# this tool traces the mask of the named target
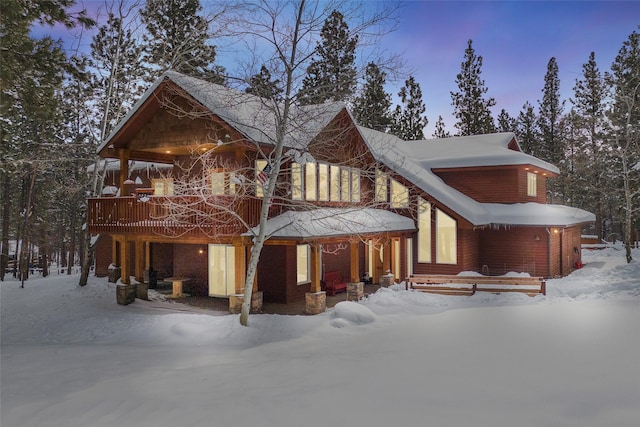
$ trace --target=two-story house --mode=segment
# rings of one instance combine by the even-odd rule
[[[348,282],[359,282],[365,273],[376,281],[389,271],[397,282],[412,273],[456,274],[465,270],[495,275],[513,271],[548,277],[568,274],[580,260],[580,226],[593,221],[595,216],[580,209],[546,204],[546,180],[559,174],[557,167],[522,152],[513,133],[506,133],[420,141],[403,141],[391,135],[358,126],[343,103],[330,103],[319,106],[297,107],[286,137],[281,169],[265,229],[269,237],[261,254],[254,290],[261,291],[265,301],[289,303],[321,291],[325,273],[336,272]],[[92,233],[110,237],[113,243],[110,262],[120,267],[124,284],[132,276],[141,281],[145,270],[156,270],[159,277],[189,277],[193,292],[218,298],[242,293],[253,235],[257,230],[266,174],[274,160],[273,142],[278,131],[275,109],[265,99],[168,71],[148,90],[98,150],[101,157],[119,160],[118,196],[89,199],[89,226]],[[137,188],[127,185],[130,161],[167,165],[173,171]],[[202,161],[204,151],[214,164]]]

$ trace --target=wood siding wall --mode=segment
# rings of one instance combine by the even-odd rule
[[[514,228],[495,230],[479,230],[479,237],[480,254],[479,259],[480,268],[487,266],[490,275],[501,275],[511,271],[528,273],[533,276],[549,276],[549,271],[547,267],[548,253],[548,244],[549,236],[544,227],[514,227]],[[553,261],[555,251],[555,260],[559,259],[559,248],[556,243],[554,248],[553,242],[559,239],[552,239],[552,251],[551,256]]]
[[[197,296],[208,296],[208,246],[196,244],[175,244],[173,258],[173,275],[176,277],[188,277],[192,280],[184,284],[185,292]]]
[[[479,202],[486,203],[510,203],[529,202],[546,203],[546,177],[538,173],[536,197],[527,196],[527,170],[515,168],[494,169],[488,168],[468,170],[463,169],[447,170],[438,170],[437,174],[445,183]]]

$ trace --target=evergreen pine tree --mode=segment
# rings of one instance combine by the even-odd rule
[[[374,63],[372,62],[367,65],[366,70],[365,83],[360,95],[354,99],[353,108],[353,116],[360,125],[383,132],[389,129],[391,121],[390,114],[391,96],[384,91],[384,85],[386,81],[386,74]]]
[[[397,105],[393,113],[392,118],[391,133],[404,140],[420,140],[424,139],[424,128],[428,123],[427,117],[423,115],[426,109],[422,99],[422,93],[419,85],[411,75],[405,82],[405,86],[401,88],[398,94],[401,101],[401,105]]]
[[[565,102],[560,100],[560,81],[558,75],[558,67],[555,56],[548,61],[547,70],[544,81],[543,98],[539,103],[539,107],[538,124],[541,132],[542,144],[542,150],[541,154],[542,158],[558,166],[564,158],[564,153],[563,140],[559,137],[560,129],[560,121],[561,121]]]
[[[588,62],[583,65],[583,75],[581,79],[577,79],[574,88],[574,97],[570,100],[574,105],[572,112],[576,116],[572,121],[577,129],[574,138],[569,139],[571,158],[571,168],[569,172],[576,176],[572,182],[583,191],[574,190],[573,193],[577,194],[580,200],[571,204],[592,210],[596,216],[595,228],[597,236],[602,237],[603,197],[607,192],[603,181],[606,176],[605,169],[609,167],[604,161],[605,157],[603,152],[605,100],[607,95],[604,79],[597,66],[595,59],[595,53],[591,52]],[[574,155],[575,151],[579,152]]]
[[[447,138],[451,136],[449,132],[445,130],[445,126],[444,121],[441,115],[439,115],[435,125],[435,130],[433,134],[433,138]]]
[[[148,34],[143,37],[147,44],[145,60],[154,67],[151,78],[154,79],[163,72],[170,69],[195,77],[222,84],[224,80],[224,68],[213,64],[217,53],[215,46],[206,43],[211,38],[208,30],[209,22],[202,16],[198,14],[202,9],[199,0],[148,0],[140,13]]]
[[[540,134],[537,123],[537,118],[532,105],[527,101],[523,106],[517,120],[516,129],[517,138],[521,148],[526,153],[538,157],[540,156]]]
[[[515,132],[517,127],[517,120],[511,117],[505,109],[502,109],[499,115],[497,120],[498,124],[497,131],[500,132]]]
[[[611,67],[611,73],[606,75],[606,81],[613,91],[613,105],[608,115],[612,128],[611,135],[607,138],[608,150],[615,160],[615,165],[612,169],[615,174],[615,178],[618,185],[612,189],[616,194],[618,201],[618,205],[623,213],[622,223],[623,237],[627,262],[631,262],[632,258],[631,247],[633,239],[633,228],[638,226],[640,214],[640,34],[634,30],[623,44]]]
[[[251,77],[249,84],[245,91],[260,97],[276,101],[280,99],[283,92],[283,90],[280,86],[280,80],[273,80],[269,69],[263,64],[259,73]]]
[[[485,86],[484,80],[481,79],[481,71],[483,60],[482,56],[476,56],[475,52],[472,46],[472,40],[468,40],[468,45],[465,51],[464,60],[461,64],[461,71],[456,77],[456,83],[459,89],[459,92],[451,92],[452,104],[454,107],[454,114],[457,119],[455,126],[458,130],[458,135],[462,136],[489,133],[495,132],[495,125],[489,108],[495,105],[495,99],[491,97],[484,100],[484,95],[488,90]]]
[[[359,36],[350,36],[348,26],[344,19],[344,15],[335,9],[325,22],[320,35],[321,39],[316,48],[316,55],[307,69],[307,75],[304,77],[302,87],[298,95],[299,100],[303,105],[320,104],[326,101],[345,101],[355,92],[356,82],[355,51]]]

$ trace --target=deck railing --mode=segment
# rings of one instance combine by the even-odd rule
[[[171,237],[186,236],[222,236],[237,235],[247,231],[247,226],[252,227],[258,225],[262,199],[254,198],[237,198],[220,196],[206,200],[193,196],[175,196],[163,197],[159,196],[141,197],[126,197],[92,198],[88,199],[88,225],[91,233],[154,235]]]

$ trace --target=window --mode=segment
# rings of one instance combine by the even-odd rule
[[[340,170],[339,166],[331,165],[330,168],[330,181],[331,179],[330,188],[330,201],[340,201]]]
[[[235,174],[231,172],[218,171],[214,171],[210,173],[210,182],[212,194],[217,195],[225,195],[223,194],[231,195],[235,194],[236,190],[236,183]]]
[[[535,173],[527,172],[527,195],[531,197],[536,197],[537,195],[537,176]]]
[[[392,270],[394,274],[395,279],[400,280],[401,278],[401,262],[400,243],[400,239],[393,239],[392,243],[392,247],[393,261]]]
[[[172,178],[165,178],[161,179],[152,179],[152,186],[154,190],[154,196],[170,196],[174,195],[174,184]]]
[[[327,201],[329,198],[329,165],[325,163],[318,163],[318,180],[319,184],[318,193],[318,199],[322,201]]]
[[[431,263],[431,204],[424,199],[418,198],[418,262],[423,263]]]
[[[296,250],[296,260],[297,284],[309,283],[310,279],[310,259],[309,255],[310,251],[310,248],[308,244],[301,245],[297,245]]]
[[[360,171],[357,169],[351,169],[351,202],[360,202]]]
[[[306,200],[309,200],[313,201],[317,200],[317,194],[316,163],[310,162],[305,164],[305,188]]]
[[[388,202],[388,192],[387,175],[383,172],[379,170],[376,170],[375,186],[376,190],[375,195],[375,202]]]
[[[267,160],[260,159],[255,161],[255,167],[256,187],[255,191],[256,197],[262,197],[264,194],[264,190],[263,185],[267,184],[268,180],[264,179],[265,175],[261,175],[264,173],[268,175],[270,168],[267,168],[268,163]]]
[[[208,244],[209,274],[209,296],[226,296],[235,293],[235,248],[231,245]]]
[[[292,200],[302,200],[303,188],[302,166],[295,162],[291,164],[291,186],[292,184],[291,194]]]
[[[407,188],[402,184],[396,180],[392,178],[391,181],[391,208],[409,208],[409,193]]]
[[[456,245],[457,241],[456,220],[437,208],[436,213],[436,244],[437,248],[436,255],[436,262],[440,264],[457,264],[457,250]]]
[[[341,172],[340,184],[341,190],[341,195],[340,199],[342,202],[346,202],[350,201],[350,171],[346,168],[341,168],[340,172]]]

